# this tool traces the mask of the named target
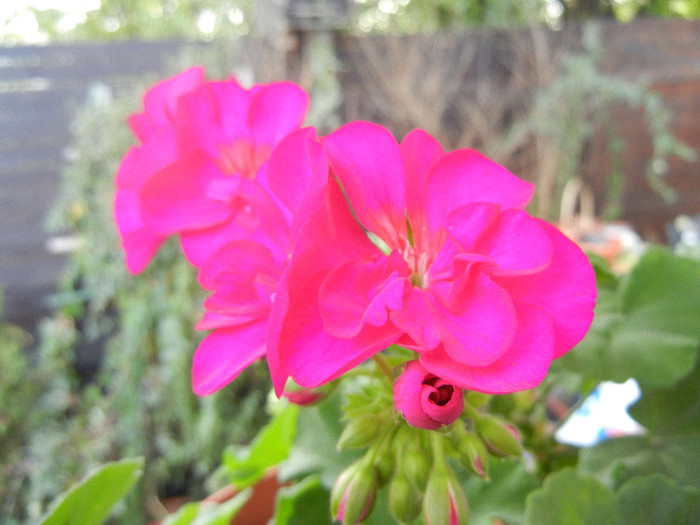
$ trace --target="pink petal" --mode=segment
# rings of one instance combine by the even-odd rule
[[[404,292],[409,284],[406,278],[409,272],[404,261],[398,256],[390,258],[380,257],[375,260],[363,264],[350,261],[331,270],[320,288],[319,297],[319,304],[326,331],[336,337],[347,338],[356,336],[366,323],[376,327],[384,325],[388,318],[388,311],[400,309]]]
[[[180,239],[183,251],[188,261],[194,266],[199,268],[221,247],[229,242],[244,239],[255,240],[262,244],[268,244],[261,238],[255,236],[255,231],[259,226],[259,220],[254,214],[241,211],[230,220],[205,229],[190,230],[181,232]]]
[[[279,82],[263,86],[253,96],[249,112],[248,121],[252,132],[251,137],[254,143],[275,145],[287,135],[301,126],[305,118],[309,103],[309,96],[297,85],[290,82]]]
[[[114,209],[115,219],[126,257],[126,266],[130,273],[137,274],[144,270],[166,238],[154,232],[144,223],[139,206],[138,196],[134,192],[123,190],[117,190]]]
[[[340,181],[359,222],[370,231],[378,236],[391,247],[398,247],[402,244],[400,239],[407,236],[406,227],[405,176],[401,152],[397,142],[388,130],[378,125],[367,122],[356,121],[345,125],[326,137],[323,142],[327,149],[333,171]]]
[[[547,234],[552,244],[553,252],[549,266],[540,272],[529,275],[506,277],[494,276],[494,280],[507,291],[516,303],[528,303],[538,306],[550,316],[555,332],[554,357],[560,357],[582,339],[592,322],[596,296],[595,275],[588,259],[581,249],[551,225],[539,219],[535,219]]]
[[[250,139],[249,123],[247,117],[252,97],[250,93],[239,86],[234,77],[226,81],[210,82],[182,97],[180,104],[180,113],[178,117],[179,143],[182,151],[203,150],[211,159],[219,158],[221,145],[231,144],[237,139]]]
[[[290,329],[286,325],[288,315],[300,315],[297,306],[291,307],[290,305],[303,304],[317,315],[317,329],[323,332],[323,323],[318,306],[318,290],[328,270],[349,261],[369,260],[381,253],[370,241],[351,213],[344,195],[335,180],[331,179],[327,185],[324,198],[303,229],[293,253],[292,259],[281,277],[268,323],[268,364],[276,394],[281,396],[287,379],[291,373],[287,365],[287,336],[283,334],[283,329]],[[321,279],[316,285],[316,289],[310,288],[310,279]],[[344,344],[353,345],[352,340]],[[379,343],[377,351],[382,349]]]
[[[506,210],[498,218],[479,239],[474,247],[474,251],[486,255],[495,261],[499,267],[491,272],[503,275],[529,273],[533,273],[542,269],[549,264],[553,248],[548,236],[536,220],[524,211],[520,210]]]
[[[241,371],[265,354],[265,333],[266,323],[262,321],[256,321],[244,325],[216,330],[208,335],[200,344],[194,355],[192,370],[192,379],[193,389],[195,393],[202,396],[211,394],[234,380]]]
[[[475,251],[474,245],[489,227],[498,219],[500,212],[500,205],[488,202],[475,202],[466,204],[455,209],[447,215],[445,222],[445,228],[454,242],[465,252],[471,252]]]
[[[209,311],[204,314],[199,322],[195,326],[195,330],[211,330],[220,328],[231,327],[247,324],[253,321],[261,321],[260,316],[248,316],[244,315],[240,316],[236,316],[224,314],[217,312],[213,312]]]
[[[184,94],[192,91],[204,83],[204,68],[196,66],[188,69],[171,78],[164,80],[148,90],[144,96],[144,112],[130,116],[129,122],[136,136],[143,142],[149,139],[158,129],[171,124],[175,119],[179,100]]]
[[[507,293],[487,276],[485,272],[475,267],[465,272],[463,276],[451,283],[447,283],[439,287],[433,286],[428,290],[423,291],[414,289],[414,293],[427,295],[420,310],[405,307],[401,310],[390,314],[393,322],[417,342],[421,342],[412,325],[416,320],[418,315],[426,316],[428,320],[419,322],[431,337],[429,344],[437,337],[453,360],[468,366],[483,366],[497,360],[507,349],[516,330],[516,318],[513,305]],[[412,307],[416,303],[408,302]],[[423,350],[431,350],[430,346]]]
[[[308,128],[291,133],[276,146],[270,158],[266,175],[270,189],[293,214],[291,226],[291,244],[295,244],[300,230],[308,221],[310,216],[319,207],[324,195],[328,179],[328,162],[325,150],[317,140],[314,128]]]
[[[374,354],[391,345],[401,334],[389,323],[381,327],[366,325],[355,337],[347,339],[335,338],[325,331],[317,299],[320,287],[325,277],[325,272],[318,272],[313,278],[307,281],[303,289],[291,300],[282,324],[276,350],[270,357],[273,361],[271,371],[279,370],[284,372],[302,387],[309,388],[318,386],[334,379],[361,363]],[[276,384],[284,386],[284,382],[277,378]],[[280,361],[274,363],[275,358]]]
[[[547,314],[535,306],[522,304],[517,306],[518,314],[518,329],[511,345],[503,356],[491,364],[481,367],[466,366],[455,362],[448,356],[443,347],[421,354],[420,362],[432,373],[446,381],[466,389],[492,394],[504,394],[534,388],[544,379],[553,358],[554,330]]]
[[[216,200],[208,196],[212,183],[223,178],[216,168],[203,156],[191,156],[158,172],[145,184],[141,193],[142,208],[145,222],[155,231],[164,235],[191,229],[206,228],[223,222],[231,217],[232,211],[229,201],[224,199],[222,194],[218,192]]]
[[[428,179],[426,197],[426,214],[432,229],[442,227],[444,220],[453,210],[472,202],[487,202],[500,205],[503,210],[514,208],[521,209],[528,203],[534,191],[533,185],[518,178],[505,169],[474,150],[461,149],[446,154],[433,165]]]
[[[431,167],[444,153],[442,146],[432,137],[424,131],[416,129],[407,134],[400,145],[401,152],[405,168],[406,186],[406,206],[409,220],[412,230],[414,241],[413,245],[420,251],[436,252],[439,246],[436,232],[430,231],[424,215],[424,202],[428,176]]]
[[[451,383],[440,378],[433,387],[424,387],[421,397],[421,404],[426,415],[435,421],[443,425],[447,425],[459,418],[464,410],[464,396],[460,388],[453,385]],[[430,397],[434,393],[436,393],[441,386],[453,386],[453,393],[449,400],[443,405],[438,405],[433,402]]]
[[[327,186],[323,201],[304,227],[295,248],[291,264],[289,281],[292,295],[296,294],[298,290],[308,278],[318,271],[335,267],[349,261],[371,260],[381,253],[372,243],[353,216],[341,189],[335,181],[331,179]]]
[[[437,430],[442,424],[428,415],[424,409],[422,401],[424,387],[423,381],[429,373],[418,361],[409,361],[405,369],[394,383],[393,390],[394,403],[397,410],[402,414],[409,424],[416,427],[431,430]],[[430,392],[426,392],[425,395],[429,396]]]
[[[230,242],[223,246],[201,266],[198,279],[203,288],[212,290],[222,285],[234,287],[241,287],[250,286],[256,275],[261,273],[280,276],[282,271],[282,262],[275,258],[269,248],[256,242],[244,240]]]
[[[390,313],[390,318],[401,330],[405,332],[412,341],[412,345],[404,345],[422,352],[436,347],[441,341],[441,335],[435,322],[435,309],[429,295],[420,289],[412,289],[404,298],[401,310],[397,310]]]

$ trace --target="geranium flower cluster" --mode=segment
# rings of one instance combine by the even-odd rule
[[[194,354],[192,375],[194,392],[205,396],[225,386],[253,361],[266,356],[275,390],[279,396],[290,378],[303,388],[314,388],[335,379],[393,344],[415,352],[395,388],[395,406],[415,427],[437,428],[458,418],[463,407],[462,389],[498,394],[532,388],[543,380],[552,361],[574,347],[591,324],[596,293],[593,272],[582,251],[551,225],[524,211],[535,188],[471,148],[447,152],[428,133],[416,129],[398,142],[388,130],[372,122],[350,122],[324,137],[302,125],[310,99],[300,87],[286,81],[243,89],[234,78],[217,82],[205,81],[203,69],[194,67],[153,87],[144,97],[144,112],[131,117],[130,124],[140,143],[129,151],[118,170],[115,215],[130,272],[142,272],[167,236],[178,235],[186,258],[198,269],[199,284],[210,292],[198,329],[211,330]]]

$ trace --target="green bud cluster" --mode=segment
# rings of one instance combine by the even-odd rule
[[[422,513],[428,525],[467,524],[469,511],[467,499],[455,473],[448,462],[448,455],[467,470],[487,481],[491,456],[521,456],[522,449],[518,433],[513,426],[484,410],[492,396],[471,392],[467,394],[464,414],[461,418],[437,431],[412,427],[396,414],[393,406],[386,406],[391,398],[375,391],[363,390],[351,394],[345,409],[346,426],[338,442],[338,449],[366,449],[364,456],[345,470],[338,479],[332,491],[331,508],[334,517],[345,525],[357,523],[366,518],[373,506],[377,492],[383,487],[387,487],[389,510],[398,523],[413,523]]]

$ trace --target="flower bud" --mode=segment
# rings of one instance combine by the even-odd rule
[[[389,485],[389,509],[398,522],[403,523],[410,523],[414,521],[420,513],[421,509],[422,500],[421,496],[405,475],[401,474],[397,474],[392,479]]]
[[[332,490],[331,497],[331,511],[333,516],[344,525],[352,525],[360,522],[369,514],[373,506],[377,485],[374,467],[366,462],[360,461],[347,468],[338,478]]]
[[[374,441],[378,434],[380,427],[378,423],[377,418],[372,415],[357,417],[349,421],[343,430],[337,444],[337,448],[340,450],[366,447]]]
[[[517,430],[511,425],[505,423],[492,416],[481,415],[474,421],[478,435],[479,435],[484,443],[493,454],[499,456],[520,456],[522,453],[522,448]]]
[[[379,455],[375,460],[374,465],[376,470],[379,487],[387,483],[394,473],[394,468],[395,464],[393,456],[388,450],[384,453]]]
[[[462,465],[482,478],[487,480],[488,474],[489,460],[490,456],[488,451],[482,440],[472,433],[465,432],[460,438],[457,444],[457,449],[460,461]]]
[[[462,414],[464,407],[464,396],[460,388],[445,381],[427,371],[418,361],[409,361],[403,373],[396,380],[394,386],[394,400],[396,409],[402,414],[408,423],[415,427],[431,430],[435,430],[456,420]]]
[[[401,460],[402,467],[405,474],[408,479],[418,490],[422,491],[425,489],[430,473],[430,460],[429,456],[424,450],[419,447],[411,447],[406,453]]]
[[[282,396],[292,403],[301,406],[309,406],[317,403],[326,397],[333,389],[336,385],[328,384],[313,388],[303,388],[290,380],[286,385]]]
[[[452,472],[444,464],[433,469],[427,486],[423,504],[427,525],[466,525],[468,521],[468,504],[463,491]]]

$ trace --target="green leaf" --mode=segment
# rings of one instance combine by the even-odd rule
[[[464,485],[467,498],[470,508],[470,525],[492,525],[497,518],[513,525],[524,523],[525,503],[528,494],[539,487],[539,480],[532,474],[527,472],[523,463],[520,459],[507,458],[503,459],[492,459],[489,466],[490,481],[486,481],[471,475]]]
[[[249,488],[242,491],[226,502],[219,504],[211,502],[195,502],[189,503],[180,508],[177,512],[167,517],[162,523],[162,525],[229,525],[232,519],[241,509],[250,498],[252,494],[253,490]]]
[[[585,476],[570,468],[566,468],[547,477],[542,488],[533,492],[528,496],[526,504],[526,523],[530,525],[618,525],[618,503],[615,494],[592,477]]]
[[[661,474],[653,474],[646,476],[633,478],[622,486],[618,494],[622,520],[620,525],[658,525],[662,524],[683,525],[692,525],[700,523],[700,489],[681,485]]]
[[[313,476],[291,486],[281,488],[278,493],[274,521],[274,525],[326,525],[332,521],[330,514],[330,492],[322,484],[318,477]]]
[[[341,420],[343,413],[341,409],[342,397],[337,391],[321,402],[311,407],[307,407],[299,413],[297,436],[288,458],[280,467],[279,476],[281,480],[304,477],[311,474],[318,474],[324,486],[330,487],[343,469],[360,455],[356,450],[337,451],[337,443],[343,429]]]
[[[560,359],[560,366],[597,382],[608,380],[623,382],[633,376],[642,387],[661,388],[672,386],[689,374],[697,358],[700,345],[700,263],[674,254],[662,248],[655,247],[649,249],[629,274],[623,277],[618,288],[599,285],[599,294],[593,323],[587,335],[575,348]]]
[[[634,322],[628,318],[613,334],[608,351],[607,365],[610,372],[609,379],[622,383],[630,377],[634,377],[640,385],[652,387],[667,387],[672,386],[691,371],[697,357],[698,343],[697,338],[676,333],[657,330],[652,320],[646,320],[646,329],[639,326],[642,321]]]
[[[649,431],[657,435],[696,433],[700,432],[700,361],[698,361],[693,372],[671,388],[659,389],[643,388],[641,399],[630,408],[629,412],[632,417]]]
[[[229,447],[224,451],[223,464],[231,484],[239,489],[251,486],[261,479],[268,469],[279,464],[287,458],[294,440],[297,430],[297,420],[299,413],[299,406],[288,404],[270,420],[268,424],[262,428],[250,445],[246,447]]]
[[[140,477],[142,473],[143,459],[126,459],[103,465],[78,484],[65,493],[54,503],[51,512],[41,520],[41,525],[99,525],[106,519],[112,507],[128,493]]]
[[[654,473],[662,473],[681,484],[700,487],[700,431],[688,434],[673,436],[640,436],[616,438],[604,441],[591,448],[580,450],[579,469],[583,472],[592,474],[605,485],[615,489],[632,477]]]
[[[676,255],[666,249],[659,247],[651,247],[635,266],[628,277],[621,284],[621,304],[623,312],[630,316],[630,324],[642,328],[648,327],[650,322],[654,330],[684,335],[700,340],[700,263],[692,259]]]

